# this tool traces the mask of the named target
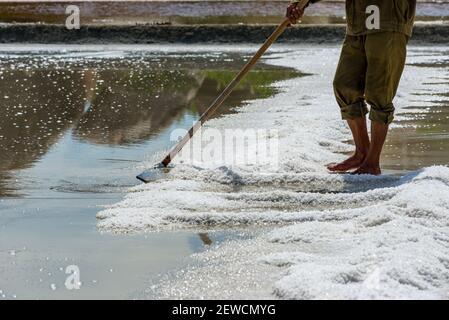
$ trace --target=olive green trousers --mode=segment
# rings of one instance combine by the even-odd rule
[[[387,31],[356,36],[346,35],[334,81],[334,92],[341,111],[342,118],[345,120],[363,117],[368,113],[367,102],[370,106],[369,117],[370,121],[377,121],[389,125],[393,120],[395,109],[393,103],[405,64],[406,56],[406,47],[409,37],[403,33]]]

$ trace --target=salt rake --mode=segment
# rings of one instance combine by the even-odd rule
[[[164,176],[169,171],[169,165],[176,156],[204,123],[209,120],[239,83],[267,50],[278,38],[285,30],[290,23],[287,17],[275,30],[255,54],[245,65],[224,90],[215,100],[201,116],[199,119],[188,132],[169,152],[162,161],[151,168],[146,170],[136,177],[138,179],[145,183],[157,180]],[[300,0],[297,7],[302,10],[306,7],[310,0]]]

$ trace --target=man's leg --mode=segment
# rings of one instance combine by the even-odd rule
[[[330,164],[327,166],[328,170],[336,172],[345,172],[351,169],[358,168],[364,161],[368,153],[370,145],[366,122],[366,117],[365,116],[352,119],[348,119],[347,122],[351,130],[353,137],[356,149],[352,156],[340,163]]]
[[[371,143],[366,157],[360,167],[353,173],[358,174],[366,174],[379,175],[381,174],[380,163],[380,157],[382,150],[383,146],[385,142],[388,131],[389,125],[376,121],[372,121],[371,126]]]
[[[342,118],[346,120],[351,130],[356,148],[354,154],[344,161],[337,164],[330,164],[327,166],[328,170],[336,172],[345,172],[359,167],[365,159],[370,145],[366,124],[366,115],[368,111],[364,100],[365,82],[365,78],[367,66],[365,51],[364,47],[365,37],[347,36],[344,43],[334,81],[334,90],[337,101],[340,107]]]
[[[394,109],[393,103],[404,67],[406,56],[406,47],[408,40],[407,36],[400,33],[388,32],[367,35],[365,46],[368,64],[366,79],[365,94],[367,102],[371,105],[370,118],[372,122],[371,129],[371,144],[366,159],[354,173],[359,174],[370,174],[377,175],[381,174],[380,163],[381,152],[387,136],[389,124],[393,121]]]

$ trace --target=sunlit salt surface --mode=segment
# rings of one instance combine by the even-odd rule
[[[271,98],[250,102],[236,113],[208,122],[207,128],[276,128],[279,132],[279,167],[228,164],[224,162],[212,165],[199,159],[193,165],[185,164],[190,160],[183,155],[175,161],[176,166],[164,180],[132,188],[124,200],[98,213],[98,228],[116,233],[189,228],[226,228],[238,226],[260,227],[253,240],[231,241],[194,256],[192,266],[165,277],[144,292],[142,297],[199,298],[268,298],[301,299],[334,298],[342,299],[387,298],[448,298],[449,256],[449,168],[445,166],[420,168],[415,162],[413,171],[387,170],[386,175],[375,177],[328,174],[323,167],[326,163],[343,159],[340,153],[350,150],[348,130],[342,122],[333,98],[331,84],[339,53],[339,49],[320,46],[274,54],[269,58],[272,64],[293,67],[312,75],[276,83],[282,92]],[[433,112],[442,113],[439,141],[447,147],[448,65],[448,47],[435,48],[411,48],[406,69],[396,101],[398,112],[391,139],[408,139],[407,133],[425,130],[428,123],[423,115]],[[400,159],[386,159],[387,167],[393,169],[395,161],[406,167],[411,165]],[[420,151],[420,145],[407,148],[413,160],[422,159],[410,151]],[[447,164],[447,156],[434,162],[423,160],[426,165]],[[408,154],[404,150],[395,152],[387,148],[387,154]],[[200,143],[196,143],[193,153],[200,153]],[[424,136],[432,132],[422,131]]]

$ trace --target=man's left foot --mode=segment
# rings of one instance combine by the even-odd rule
[[[374,175],[376,176],[381,175],[381,170],[379,166],[375,166],[364,164],[362,164],[357,170],[352,173],[352,174],[357,175]]]

